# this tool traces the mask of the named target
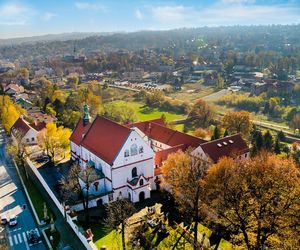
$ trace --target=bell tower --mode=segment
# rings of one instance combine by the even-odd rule
[[[87,104],[85,104],[84,107],[83,123],[84,126],[88,124],[90,121],[91,117],[89,113],[89,105]]]

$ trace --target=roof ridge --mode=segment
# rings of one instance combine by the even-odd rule
[[[234,136],[242,134],[240,133],[235,133],[235,134],[224,137],[217,139],[209,141],[206,141],[206,142],[199,144],[202,145],[207,144],[220,141],[226,139],[227,137],[227,139]]]

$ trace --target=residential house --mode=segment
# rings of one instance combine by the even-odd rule
[[[38,142],[38,136],[45,127],[45,123],[30,123],[26,121],[23,117],[20,117],[14,124],[11,129],[11,134],[14,139],[18,136],[22,136],[21,143],[22,143],[26,145],[36,145]]]

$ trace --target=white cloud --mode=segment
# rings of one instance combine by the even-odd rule
[[[106,9],[106,7],[99,3],[80,2],[75,2],[75,7],[80,10],[88,10],[101,11],[105,11]]]
[[[253,0],[221,0],[222,3],[227,4],[253,4],[257,1]]]
[[[140,20],[142,20],[144,17],[142,13],[139,9],[136,9],[135,12],[135,17]]]
[[[300,7],[295,5],[289,4],[265,5],[261,5],[255,4],[255,1],[249,0],[221,0],[215,4],[202,8],[202,9],[184,5],[168,6],[170,5],[151,7],[152,18],[157,22],[158,29],[165,29],[183,27],[211,26],[234,25],[240,24],[241,25],[248,25],[253,24],[257,25],[262,24],[283,24],[300,23]]]
[[[24,25],[28,24],[30,18],[33,13],[33,10],[28,7],[24,5],[13,3],[8,3],[0,5],[0,25]]]
[[[43,20],[48,21],[57,16],[57,14],[49,12],[48,12],[44,13],[44,14],[42,18]]]

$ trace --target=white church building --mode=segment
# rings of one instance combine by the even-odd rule
[[[100,116],[97,116],[91,124],[90,119],[88,105],[84,106],[84,115],[78,122],[70,138],[71,144],[71,159],[79,164],[82,169],[89,168],[93,168],[92,183],[89,190],[89,196],[90,200],[89,207],[93,207],[114,201],[119,197],[127,198],[133,202],[138,202],[150,197],[150,190],[159,189],[159,185],[161,176],[161,167],[164,161],[170,153],[189,148],[193,148],[196,152],[200,152],[208,157],[213,158],[213,162],[224,156],[230,156],[232,152],[239,153],[245,156],[249,152],[249,148],[239,134],[227,137],[225,139],[228,143],[217,141],[208,142],[202,139],[168,128],[161,118],[159,119],[136,123],[125,126]],[[82,203],[72,206],[74,210],[83,210]],[[83,189],[85,185],[83,180],[80,180]],[[204,145],[202,149],[200,145]]]

